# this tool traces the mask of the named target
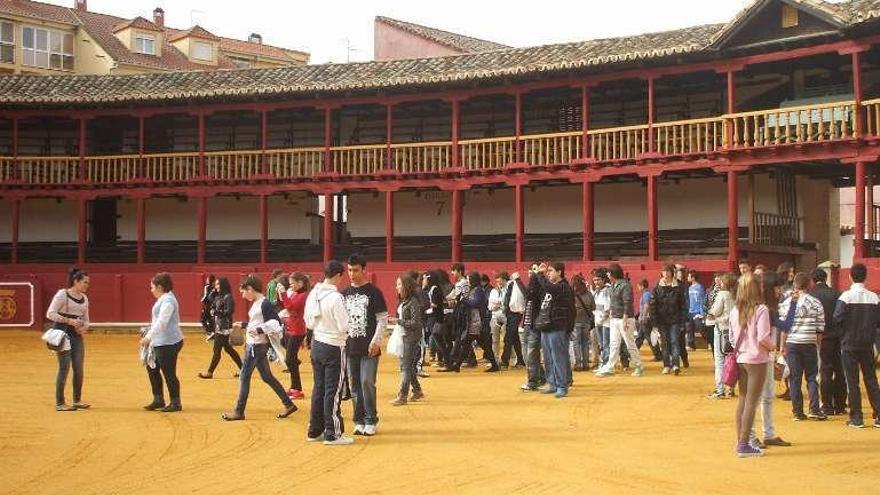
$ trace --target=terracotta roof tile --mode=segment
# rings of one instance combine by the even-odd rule
[[[413,23],[399,20],[382,16],[377,16],[376,21],[408,32],[443,45],[456,50],[462,53],[473,53],[500,49],[511,48],[509,46],[489,41],[467,36]]]
[[[183,38],[190,37],[198,38],[213,41],[220,41],[219,37],[211,33],[199,25],[196,25],[186,30],[167,30],[170,31],[174,31],[174,33],[169,35],[169,41],[175,41]]]
[[[20,16],[53,21],[73,25],[78,24],[76,16],[72,13],[71,9],[56,5],[24,0],[0,0],[0,12]]]
[[[164,30],[154,23],[142,17],[138,16],[131,20],[125,21],[115,26],[112,30],[114,33],[127,28],[132,28],[160,32]]]
[[[290,60],[289,52],[301,53],[307,57],[307,53],[296,50],[289,50],[275,46],[252,42],[243,40],[221,37],[220,42],[220,46],[221,50],[226,51],[267,57],[284,60]]]

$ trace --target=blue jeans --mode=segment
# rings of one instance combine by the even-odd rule
[[[558,331],[547,331],[541,332],[541,339],[544,352],[544,364],[546,371],[546,377],[548,385],[557,389],[557,391],[567,391],[572,379],[571,372],[571,367],[568,350],[569,342],[566,332],[560,330]]]
[[[806,378],[809,402],[809,411],[817,415],[820,411],[818,376],[818,350],[816,344],[806,344],[786,343],[786,361],[790,370],[789,380],[790,386],[790,395],[793,415],[803,415],[804,400],[802,390],[802,379]]]
[[[366,356],[348,356],[348,369],[354,413],[352,422],[362,425],[374,425],[378,424],[377,403],[376,379],[379,361],[379,357]]]
[[[527,347],[526,358],[528,384],[533,387],[537,387],[543,384],[546,380],[544,370],[541,365],[541,354],[542,340],[541,333],[531,328],[526,330],[525,337],[526,349]]]
[[[74,332],[69,332],[68,337],[70,344],[70,350],[57,353],[58,362],[59,366],[56,378],[56,405],[61,405],[65,404],[65,390],[67,378],[70,368],[73,367],[73,403],[80,402],[83,382],[84,354],[84,342],[82,336]]]
[[[590,336],[590,329],[587,323],[575,323],[574,327],[574,331],[571,336],[574,350],[575,366],[582,368],[589,366]]]
[[[284,388],[271,371],[267,355],[269,344],[249,344],[245,346],[245,355],[240,374],[240,388],[239,395],[235,409],[238,414],[244,415],[245,410],[248,399],[250,387],[250,380],[255,369],[258,370],[262,380],[273,390],[285,406],[290,406],[292,403]]]
[[[669,368],[680,365],[681,353],[680,355],[681,348],[680,341],[681,333],[680,324],[659,324],[658,327],[661,337],[661,349],[663,357],[663,363],[664,367]]]
[[[601,365],[605,365],[607,361],[609,356],[610,346],[610,327],[606,326],[599,326],[598,329],[598,333],[601,357]]]
[[[417,365],[419,354],[419,342],[415,341],[409,342],[404,339],[403,354],[399,359],[399,365],[401,373],[401,381],[399,393],[399,397],[407,397],[411,387],[414,392],[421,392],[421,387],[417,373]]]

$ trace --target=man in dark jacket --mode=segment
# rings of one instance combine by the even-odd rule
[[[843,370],[847,385],[850,410],[848,426],[855,428],[863,428],[864,424],[861,406],[861,398],[859,384],[859,370],[862,373],[868,397],[873,410],[874,427],[880,428],[880,390],[874,365],[873,347],[880,322],[880,300],[876,294],[865,288],[864,283],[867,276],[867,269],[864,264],[856,263],[850,268],[851,287],[840,296],[835,309],[833,320],[840,337]]]
[[[845,413],[846,401],[846,384],[843,374],[840,345],[840,338],[831,317],[826,316],[823,336],[820,348],[820,391],[823,413],[828,416]],[[813,272],[814,287],[809,293],[821,302],[825,315],[833,315],[840,294],[826,284],[827,274],[823,269],[818,268]]]
[[[544,293],[533,325],[541,334],[541,342],[544,353],[544,362],[547,387],[541,392],[554,394],[557,399],[567,396],[569,386],[572,380],[569,350],[569,334],[573,328],[573,319],[574,295],[570,285],[564,277],[564,263],[555,262],[548,265],[541,263],[536,279]]]
[[[638,349],[635,344],[635,316],[632,287],[629,281],[625,279],[622,267],[615,263],[609,267],[609,277],[611,282],[610,301],[610,353],[607,363],[597,371],[596,375],[600,377],[614,376],[614,370],[620,355],[622,341],[629,352],[630,358],[635,367],[632,376],[638,377],[644,374],[645,369],[642,363]]]
[[[530,277],[526,300],[526,307],[523,318],[525,347],[526,349],[525,356],[527,372],[527,381],[519,387],[524,391],[531,391],[536,390],[546,382],[544,370],[541,364],[541,338],[540,331],[535,327],[534,323],[539,311],[544,295],[544,289],[538,279],[541,264],[533,263],[530,268]]]
[[[664,367],[662,373],[667,375],[671,372],[677,375],[680,373],[680,360],[683,347],[681,340],[681,329],[688,315],[688,299],[686,289],[681,282],[675,278],[675,266],[668,265],[663,268],[662,278],[654,290],[655,321],[661,336],[661,345]]]

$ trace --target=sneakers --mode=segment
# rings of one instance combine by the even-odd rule
[[[367,424],[369,425],[364,425],[363,431],[363,435],[366,436],[373,436],[377,434],[377,425],[373,424]]]
[[[305,394],[300,390],[296,389],[289,389],[288,392],[288,396],[293,400],[303,399],[305,398]]]
[[[421,378],[425,378],[430,377],[430,374],[427,372],[423,370],[418,370],[417,375],[417,376]]]
[[[717,392],[715,392],[706,397],[712,400],[718,400],[725,399],[725,395]]]
[[[72,404],[72,406],[76,409],[88,409],[92,406],[89,404],[81,401],[77,401]]]
[[[645,371],[645,370],[644,366],[637,366],[633,372],[632,371],[631,376],[636,377],[640,377],[644,375]]]
[[[807,416],[801,413],[797,413],[793,415],[793,420],[796,421],[803,421],[807,419]]]
[[[298,410],[297,406],[291,402],[290,405],[285,406],[285,409],[278,413],[276,417],[279,419],[283,419],[289,417],[290,415]]]
[[[790,442],[783,440],[780,436],[769,438],[764,438],[764,445],[766,446],[789,447],[793,445]]]
[[[560,399],[566,397],[568,394],[568,390],[563,388],[558,388],[560,389],[557,389],[554,395],[555,398]]]
[[[540,389],[539,390],[540,393],[545,394],[555,394],[556,392],[556,388],[551,386],[548,383],[546,386]]]
[[[749,445],[756,449],[763,450],[767,447],[756,437],[749,441]]]
[[[176,403],[173,402],[159,410],[162,412],[165,413],[179,412],[182,411],[182,406],[178,403]]]
[[[402,406],[407,404],[407,397],[398,395],[395,399],[389,403],[393,406]]]
[[[663,367],[661,374],[666,375],[670,374],[671,370],[670,367]]]
[[[353,434],[354,435],[358,436],[359,435],[363,435],[364,433],[364,429],[365,425],[361,424],[355,424]]]
[[[736,453],[737,457],[742,458],[756,457],[760,457],[764,455],[764,452],[747,443],[745,444],[741,444],[737,446]]]
[[[598,377],[609,377],[614,375],[615,374],[613,370],[610,370],[601,368],[594,374]]]
[[[417,401],[423,399],[426,395],[420,390],[416,391],[413,391],[411,397],[408,399],[411,401]]]
[[[847,421],[846,426],[857,429],[863,429],[865,426],[863,422],[859,422],[857,423],[851,420]],[[876,425],[876,420],[875,422],[875,427]]]
[[[344,435],[340,435],[340,436],[333,440],[329,440],[325,439],[323,442],[323,445],[334,446],[339,446],[350,445],[354,443],[354,438]]]
[[[681,371],[679,367],[677,366],[673,366],[672,369],[672,373],[677,376],[680,375]]]
[[[813,420],[819,421],[823,421],[828,419],[827,415],[823,412],[819,411],[820,412],[816,412],[807,414],[807,418]]]
[[[56,411],[61,412],[75,411],[78,409],[77,408],[71,405],[66,404],[56,405]]]
[[[529,391],[533,391],[537,390],[537,387],[528,383],[524,383],[520,386],[520,390],[527,392]]]
[[[315,437],[307,436],[307,437],[306,441],[310,443],[319,442],[323,442],[324,440],[324,434],[322,433]]]

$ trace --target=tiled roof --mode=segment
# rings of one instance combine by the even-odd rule
[[[290,60],[289,52],[300,53],[306,57],[308,57],[307,53],[294,50],[289,50],[270,45],[222,37],[220,38],[220,46],[221,50],[230,52],[254,55],[283,60]]]
[[[852,0],[846,4],[849,16],[849,23],[854,24],[859,23],[880,17],[880,0]]]
[[[160,32],[164,30],[154,23],[142,17],[138,16],[131,20],[125,21],[115,26],[112,31],[117,32],[127,28],[132,28]]]
[[[220,41],[220,38],[198,25],[195,25],[189,29],[181,31],[180,30],[173,30],[169,29],[169,41],[175,41],[183,38],[190,37],[203,39],[213,41]],[[170,33],[174,31],[173,34]]]
[[[0,13],[6,13],[14,15],[58,22],[68,24],[77,25],[78,21],[71,9],[55,5],[37,2],[22,0],[0,0]]]
[[[416,35],[443,45],[463,53],[473,53],[507,48],[511,47],[502,44],[467,36],[409,22],[399,20],[382,16],[377,16],[376,21]]]
[[[849,12],[848,5],[834,4],[820,0],[784,0],[789,4],[797,7],[838,28],[848,25]],[[713,44],[717,46],[724,43],[728,39],[750,20],[757,13],[766,6],[777,0],[754,0],[742,10],[717,33],[713,40]]]

